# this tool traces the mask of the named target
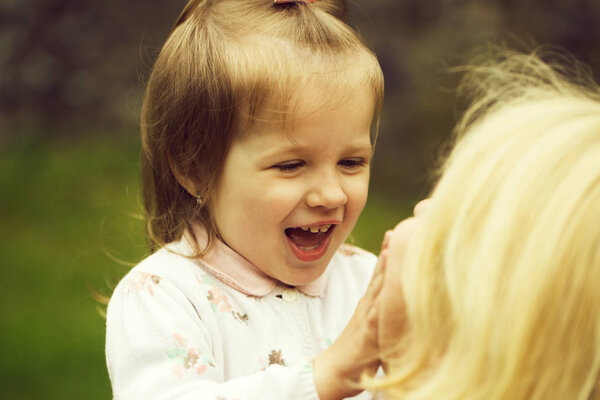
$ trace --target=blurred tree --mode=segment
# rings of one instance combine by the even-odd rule
[[[600,76],[600,24],[600,3],[596,0],[550,0],[542,3],[534,0],[434,0],[425,2],[404,0],[354,0],[352,17],[364,37],[379,56],[386,80],[386,93],[379,140],[374,164],[373,185],[376,190],[394,196],[423,196],[430,183],[431,171],[458,116],[454,91],[459,77],[450,75],[449,68],[465,63],[473,54],[473,49],[490,43],[505,44],[513,48],[529,50],[538,45],[550,45],[565,49],[590,66],[595,73],[596,77]]]
[[[379,57],[386,79],[386,97],[372,183],[376,189],[395,196],[407,193],[424,193],[433,163],[456,118],[454,91],[457,77],[448,75],[448,67],[461,64],[474,46],[492,42],[505,41],[511,45],[534,44],[560,46],[591,66],[598,77],[600,70],[600,23],[600,3],[596,0],[548,0],[543,3],[533,0],[432,0],[427,2],[410,0],[349,0],[352,21]],[[169,30],[186,1],[130,0],[105,0],[101,2],[84,2],[73,0],[0,0],[0,119],[5,120],[39,119],[47,126],[75,125],[78,121],[100,126],[125,122],[132,129],[138,117],[144,78]]]
[[[0,9],[0,108],[4,117],[32,117],[55,123],[80,120],[103,122],[135,119],[139,105],[140,86],[137,76],[146,72],[175,17],[183,6],[183,1],[168,2],[153,0],[106,0],[99,2],[84,2],[73,0],[3,0]]]

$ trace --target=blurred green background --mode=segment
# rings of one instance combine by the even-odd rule
[[[0,243],[2,286],[0,293],[0,379],[4,399],[104,399],[112,397],[104,362],[104,324],[98,299],[109,295],[113,286],[126,271],[146,254],[137,175],[139,147],[137,120],[144,81],[161,44],[184,2],[148,0],[85,2],[70,0],[0,0]],[[414,203],[428,192],[430,172],[458,114],[453,88],[457,79],[446,71],[466,60],[474,48],[491,42],[526,48],[537,44],[563,47],[588,64],[598,78],[600,70],[600,2],[555,0],[431,1],[353,0],[350,13],[357,28],[379,56],[386,79],[386,99],[375,161],[370,199],[353,235],[354,242],[376,252],[384,231],[409,214]]]

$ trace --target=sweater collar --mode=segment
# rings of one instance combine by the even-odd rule
[[[212,249],[204,256],[199,259],[209,271],[217,278],[229,286],[246,294],[259,297],[265,296],[273,290],[277,285],[278,281],[266,274],[252,263],[224,243],[220,240],[216,239]],[[327,269],[318,279],[305,285],[297,286],[298,290],[309,296],[320,296],[323,294],[327,280]],[[201,224],[195,223],[191,225],[199,248],[204,248],[207,242],[207,232]],[[191,235],[185,234],[186,239],[193,242]]]

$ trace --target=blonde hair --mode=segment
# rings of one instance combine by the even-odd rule
[[[192,0],[186,5],[158,56],[148,83],[142,111],[141,124],[143,149],[142,160],[142,188],[145,204],[148,236],[154,248],[179,239],[185,230],[191,233],[190,222],[197,219],[208,231],[209,241],[205,249],[196,249],[199,254],[208,249],[218,233],[211,212],[211,199],[231,142],[235,135],[244,133],[255,118],[267,112],[284,120],[286,115],[295,111],[300,100],[297,93],[310,93],[314,110],[334,107],[358,89],[371,91],[374,101],[373,118],[373,142],[375,138],[383,94],[383,79],[381,70],[374,54],[364,46],[357,34],[344,22],[346,12],[345,3],[339,0],[323,0],[309,4],[304,2],[275,4],[270,0]],[[203,202],[202,206],[177,182],[176,173],[193,181]]]
[[[370,382],[367,386],[385,389],[386,398],[414,400],[436,399],[453,400],[600,400],[599,376],[600,370],[600,90],[580,67],[559,69],[542,61],[538,54],[507,54],[503,60],[471,68],[463,87],[475,95],[473,104],[457,127],[458,142],[443,167],[443,174],[432,194],[432,203],[410,244],[402,268],[402,291],[406,307],[407,333],[398,339],[399,356],[389,360],[389,375],[382,381]]]

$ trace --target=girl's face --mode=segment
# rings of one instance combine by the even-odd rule
[[[213,214],[222,240],[232,248],[268,275],[288,285],[303,285],[315,280],[323,273],[335,252],[351,232],[367,200],[371,152],[370,129],[373,113],[373,101],[366,91],[355,96],[337,108],[311,114],[297,114],[286,129],[279,120],[258,119],[249,133],[240,135],[234,140],[226,159],[212,205]]]

